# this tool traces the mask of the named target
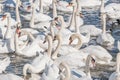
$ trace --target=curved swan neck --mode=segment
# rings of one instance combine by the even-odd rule
[[[39,0],[39,12],[42,13],[43,13],[43,1],[41,0]]]
[[[61,30],[60,28],[59,32],[60,34],[65,27],[65,22],[62,16],[59,16],[61,23]]]
[[[62,64],[66,71],[65,70],[66,75],[64,79],[62,80],[70,80],[71,72],[69,67],[66,63],[62,62],[61,64]]]
[[[120,69],[120,53],[118,53],[116,59],[117,67],[116,68],[116,72],[119,73],[120,71],[119,67]]]
[[[49,57],[51,57],[52,47],[52,37],[50,36],[48,36],[48,48],[47,53]]]
[[[29,64],[25,64],[23,68],[23,75],[26,76],[27,76],[27,70],[33,71],[33,66]]]
[[[18,8],[20,4],[20,0],[17,0],[16,9],[16,21],[21,24],[20,16],[19,13],[19,9]]]
[[[55,0],[53,0],[52,4],[53,8],[53,20],[56,16],[57,18],[57,12],[56,5],[57,1]]]
[[[91,60],[90,61],[91,57],[89,54],[87,57],[85,70],[86,74],[88,78],[91,78],[90,69],[89,64]]]
[[[34,28],[34,24],[35,20],[34,22],[35,14],[35,7],[33,2],[32,7],[32,14],[30,22],[30,27],[33,28]]]
[[[77,37],[78,41],[77,45],[75,47],[76,49],[80,49],[82,45],[82,40],[79,34]]]
[[[61,46],[62,40],[62,39],[61,35],[56,35],[58,36],[57,41],[58,39],[58,44],[52,56],[53,59],[56,59],[57,57],[57,55]]]
[[[18,39],[18,35],[15,31],[14,40],[15,52],[16,53],[20,52],[19,51]]]
[[[52,21],[50,25],[50,30],[52,38],[53,39],[55,34],[54,33],[54,29],[53,28],[54,26]]]

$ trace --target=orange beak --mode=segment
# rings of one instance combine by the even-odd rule
[[[70,46],[73,41],[70,36],[69,40],[69,44]]]
[[[31,8],[31,6],[27,6],[27,10],[30,10]]]
[[[84,17],[82,13],[79,14],[79,15],[82,19]]]
[[[3,15],[2,18],[1,22],[2,21],[6,19],[6,15]]]
[[[18,35],[19,38],[21,33],[20,29],[17,29],[16,32]]]
[[[43,41],[43,44],[47,43],[46,42],[46,41],[47,40]]]

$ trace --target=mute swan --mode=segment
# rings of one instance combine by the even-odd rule
[[[51,64],[47,64],[45,68],[44,72],[43,72],[40,80],[59,80],[59,68],[53,63]]]
[[[9,57],[6,57],[2,60],[0,60],[0,73],[4,72],[6,68],[10,65],[10,61],[11,62]]]
[[[109,78],[109,80],[119,80],[120,78],[120,69],[119,71],[120,63],[120,53],[118,53],[116,59],[116,71],[111,74]]]
[[[88,54],[91,54],[96,57],[97,62],[101,64],[106,64],[106,63],[110,63],[111,60],[112,60],[112,57],[109,52],[105,49],[103,47],[100,46],[94,46],[94,45],[91,45],[87,47],[86,48],[80,49],[81,52],[83,52],[83,53],[88,53]],[[75,34],[74,34],[70,37],[70,43],[72,43],[74,40],[75,39]],[[75,47],[76,49],[79,49],[79,47],[80,45],[82,45],[82,42],[78,42],[79,43],[79,46],[77,46],[78,48]],[[78,36],[76,36],[77,38]],[[81,39],[81,38],[78,38]],[[80,37],[80,36],[79,36]],[[101,55],[102,54],[102,55]]]
[[[89,46],[85,48],[80,50],[86,53],[88,53],[94,56],[95,56],[96,61],[100,64],[109,64],[111,62],[112,58],[112,57],[108,51],[102,47],[97,45],[96,46],[92,45]]]
[[[58,31],[56,30],[51,30],[51,33],[54,33],[51,35],[54,35],[60,33],[61,34],[64,41],[62,44],[66,44],[66,41],[67,43],[70,36],[72,33],[72,32],[67,29],[65,29],[66,25],[62,16],[59,16],[55,18],[55,21],[59,22],[60,21],[61,22],[61,26],[59,30]],[[88,34],[85,35],[87,36],[84,36],[80,34],[78,35],[81,35],[83,41],[83,45],[84,43],[88,43],[90,38],[89,32]],[[58,28],[59,28],[59,26],[55,26]],[[52,29],[54,29],[53,27]],[[52,32],[53,31],[55,32]]]
[[[78,32],[76,33],[81,33],[79,32],[79,28],[82,24],[83,25],[84,22],[82,18],[81,19],[82,15],[81,12],[81,8],[77,7],[80,6],[77,2],[78,1],[74,0],[70,2],[68,6],[72,6],[73,8],[72,16],[70,18],[72,19],[70,19],[68,28],[73,31]],[[80,9],[80,11],[77,10]]]
[[[31,7],[29,8],[32,8],[32,14],[22,15],[21,16],[26,20],[31,20],[31,15],[35,16],[34,17],[35,22],[38,22],[49,21],[53,19],[49,16],[45,14],[41,13],[37,13],[35,10],[35,3],[32,3]],[[39,19],[39,17],[40,17],[40,18]]]
[[[32,63],[33,64],[25,64],[23,68],[23,73],[24,77],[26,77],[26,73],[28,69],[29,71],[30,69],[31,73],[39,73],[43,72],[44,68],[45,70],[45,65],[48,64],[51,59],[50,60],[51,55],[52,45],[52,37],[48,35],[47,34],[46,39],[48,42],[48,46],[49,46],[47,51],[49,52],[43,54],[39,54],[39,56],[34,59]]]
[[[37,42],[36,43],[36,39],[35,41],[34,38],[31,33],[28,34],[32,42],[30,43],[32,44],[28,44],[25,48],[21,50],[18,43],[18,36],[19,38],[21,31],[19,30],[21,29],[17,27],[14,37],[15,38],[14,42],[15,41],[14,43],[15,47],[15,53],[18,55],[22,55],[27,57],[31,57],[36,55],[37,53],[37,52],[41,51],[41,49]],[[33,48],[33,46],[34,46],[34,47]],[[25,53],[27,54],[24,54]]]
[[[103,27],[102,32],[103,33],[99,35],[97,39],[97,43],[101,44],[99,45],[108,46],[106,47],[111,46],[114,44],[114,38],[108,33],[106,33],[106,15],[104,7],[104,0],[102,0],[101,8],[100,9],[101,13],[101,17],[102,23],[101,21],[102,25],[102,29]]]

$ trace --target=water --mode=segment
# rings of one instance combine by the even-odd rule
[[[8,55],[3,55],[6,56],[10,56],[11,58],[11,64],[7,67],[6,71],[9,73],[13,73],[19,75],[19,76],[23,76],[22,73],[22,69],[24,65],[24,64],[29,63],[35,58],[29,58],[17,56],[14,54],[10,54]],[[112,72],[115,71],[115,67],[114,66],[116,65],[101,65],[97,64],[96,66],[97,66],[95,69],[91,69],[91,75],[92,75],[94,79],[104,80],[108,80],[109,77]],[[97,8],[83,8],[82,13],[83,11],[84,19],[84,23],[87,24],[91,24],[95,25],[99,28],[101,28],[99,14],[99,7],[95,7]],[[115,46],[111,51],[110,49],[110,52],[114,58],[113,57],[113,61],[115,61],[116,54],[118,51],[116,47],[117,46],[117,42],[116,41],[119,40],[120,40],[120,31],[116,34],[117,33],[113,34],[113,35],[115,39]],[[5,8],[5,11],[10,12],[11,12],[13,18],[15,18],[15,11],[13,8],[12,10],[8,8]],[[105,4],[113,3],[111,2],[120,3],[120,0],[110,0]],[[63,15],[65,16],[65,20],[67,19],[68,15],[67,13],[60,12],[57,14]],[[28,22],[27,23],[23,23],[21,24],[25,26],[26,24],[28,27]],[[50,12],[46,12],[49,14],[51,14],[51,10]],[[26,14],[22,12],[21,12],[19,13]],[[24,1],[26,0],[21,0]],[[68,1],[70,0],[66,0]]]

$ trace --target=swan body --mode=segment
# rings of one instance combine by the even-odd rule
[[[120,53],[118,53],[116,59],[116,71],[111,74],[109,78],[109,80],[119,80],[120,78],[120,73],[119,69],[120,65],[119,58],[120,60]]]
[[[82,25],[84,26],[80,26],[80,33],[89,33],[91,37],[92,36],[97,36],[102,33],[102,30],[98,28],[95,27],[97,26],[91,25]]]
[[[59,80],[59,68],[54,64],[47,64],[45,68],[45,70],[42,75],[41,80]]]
[[[11,62],[9,57],[7,57],[2,60],[0,60],[0,73],[4,72],[6,68],[10,65],[10,61]]]
[[[6,74],[1,74],[0,76],[0,80],[24,80],[24,79],[14,74],[10,73]]]
[[[109,52],[105,49],[103,48],[104,47],[91,45],[83,49],[82,50],[82,51],[90,54],[96,57],[96,61],[101,64],[107,64],[108,63],[109,65],[110,61],[111,63],[112,57]]]
[[[120,17],[120,8],[119,10],[120,4],[118,3],[111,3],[105,6],[105,10],[109,18],[114,19],[119,19]]]

